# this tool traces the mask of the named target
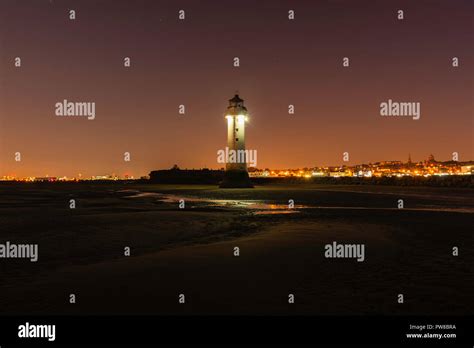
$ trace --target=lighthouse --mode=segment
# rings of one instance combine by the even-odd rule
[[[233,98],[229,100],[229,104],[225,113],[225,117],[227,122],[227,149],[230,156],[227,157],[225,175],[220,187],[223,188],[249,188],[253,187],[250,181],[247,169],[247,161],[245,147],[245,125],[248,120],[248,112],[244,104],[244,100],[240,98],[237,93]]]

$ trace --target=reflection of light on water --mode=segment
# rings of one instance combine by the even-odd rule
[[[269,215],[286,214],[299,213],[299,211],[297,210],[262,210],[254,212],[255,215]]]
[[[133,190],[123,190],[122,192],[136,193],[125,198],[156,198],[158,201],[166,203],[176,203],[182,200],[189,202],[202,203],[203,206],[212,207],[243,208],[253,210],[255,214],[259,215],[268,214],[285,214],[298,213],[300,209],[305,209],[309,208],[318,209],[332,209],[355,210],[379,210],[402,211],[426,211],[449,212],[474,213],[474,208],[459,208],[431,207],[406,208],[402,209],[386,207],[369,207],[347,206],[318,206],[296,205],[291,209],[285,204],[266,203],[260,200],[242,200],[220,199],[215,199],[192,197],[185,197],[172,194],[166,194],[150,192],[141,192],[137,193]]]
[[[139,193],[125,197],[128,198],[134,198],[151,197],[156,197],[160,194],[147,192],[141,192],[143,193]],[[124,191],[118,191],[116,192],[126,193],[127,190],[122,190]]]
[[[211,206],[235,208],[243,208],[255,210],[255,214],[286,214],[299,212],[296,209],[308,208],[308,206],[300,205],[295,205],[293,209],[289,209],[288,205],[282,204],[266,203],[260,200],[242,200],[220,199],[213,199],[193,197],[185,197],[172,194],[166,194],[150,192],[141,192],[139,193],[131,192],[129,193],[136,193],[125,198],[157,198],[157,200],[166,203],[176,203],[182,200],[188,202],[203,203],[207,206]]]

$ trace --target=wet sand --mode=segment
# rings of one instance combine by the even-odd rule
[[[1,313],[86,314],[108,313],[189,314],[466,314],[474,311],[473,288],[473,205],[472,190],[359,187],[286,186],[258,187],[253,190],[220,190],[215,187],[105,184],[99,185],[1,185],[0,214],[0,241],[39,243],[40,259],[36,264],[25,260],[0,260],[0,309]],[[334,241],[365,244],[366,258],[364,262],[348,259],[328,259],[324,257],[324,245]],[[290,198],[295,201],[294,213],[288,214],[285,206]],[[70,210],[68,201],[72,197],[77,200],[77,209]],[[77,304],[68,304],[69,293],[76,293]],[[178,209],[178,197],[185,198],[186,209]],[[459,246],[461,255],[454,257],[451,253],[453,245]],[[406,209],[396,209],[398,198],[404,199]],[[125,246],[131,246],[132,254],[129,258],[122,254]],[[396,304],[398,293],[404,293],[405,304]],[[186,304],[177,303],[180,292],[186,295]],[[288,304],[288,293],[295,294],[295,304]],[[240,257],[233,256],[234,246],[240,247]]]

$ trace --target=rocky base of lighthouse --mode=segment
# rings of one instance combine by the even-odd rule
[[[224,178],[219,187],[222,188],[253,188],[253,184],[251,182],[247,171],[231,170],[226,170],[224,176]]]

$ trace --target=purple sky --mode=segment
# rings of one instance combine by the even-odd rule
[[[473,160],[473,62],[472,1],[254,1],[24,1],[2,0],[0,4],[0,175],[41,176],[124,174],[145,175],[151,170],[171,167],[175,163],[183,168],[222,167],[217,161],[217,150],[226,147],[226,122],[223,115],[229,99],[237,89],[251,114],[247,130],[247,147],[258,151],[258,168],[289,168],[342,164],[342,152],[350,152],[349,164],[385,160],[406,160],[410,152],[413,160],[423,160],[432,152],[438,160],[450,160],[452,152],[458,152],[461,160]],[[96,102],[95,120],[78,117],[56,117],[54,104],[63,100]],[[379,104],[388,100],[421,103],[421,117],[418,121],[407,117],[381,117]],[[131,57],[131,68],[123,67],[123,57]],[[350,68],[342,67],[342,57],[350,57]],[[178,115],[178,104],[186,105],[186,115]],[[179,9],[186,10],[186,20],[178,20]],[[460,67],[452,68],[452,57],[459,57]],[[69,9],[76,9],[76,20],[69,20]],[[295,115],[288,115],[288,104],[295,104]],[[405,20],[397,20],[398,9],[404,10]],[[15,56],[23,60],[20,69],[14,66]],[[233,57],[240,57],[240,68],[233,67]],[[295,10],[295,21],[288,20],[289,9]],[[131,152],[131,162],[123,161],[124,152]],[[22,162],[15,162],[15,152],[21,152]]]

